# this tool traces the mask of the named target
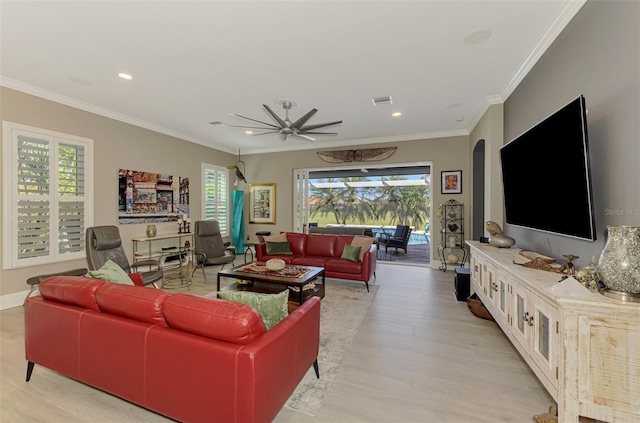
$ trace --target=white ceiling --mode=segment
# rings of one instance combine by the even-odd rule
[[[263,152],[362,144],[468,134],[490,104],[503,102],[585,1],[436,1],[2,1],[0,5],[0,84],[231,153]],[[267,104],[283,118],[285,112],[273,103],[280,98],[291,98],[299,104],[290,114],[293,121],[314,107],[319,111],[307,124],[344,120],[343,124],[326,128],[341,133],[336,136],[319,136],[315,143],[292,137],[282,143],[277,135],[249,136],[242,129],[210,125],[211,120],[237,125],[252,124],[229,114],[233,113],[271,122],[261,104]],[[483,43],[468,46],[463,39],[478,30],[491,30],[491,36]],[[393,96],[393,104],[373,107],[371,97]],[[120,72],[130,73],[135,79],[126,82],[116,76]],[[404,113],[398,119],[390,116],[395,110]]]

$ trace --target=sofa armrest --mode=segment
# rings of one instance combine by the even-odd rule
[[[256,260],[259,261],[265,261],[261,259],[263,258],[262,257],[266,255],[266,244],[264,241],[263,243],[259,243],[255,245],[256,256]]]
[[[319,349],[320,323],[320,297],[311,297],[284,320],[275,326],[256,341],[242,347],[237,356],[236,378],[239,397],[245,399],[252,398],[251,404],[246,404],[239,409],[238,421],[272,421],[317,358]]]

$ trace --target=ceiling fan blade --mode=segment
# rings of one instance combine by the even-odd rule
[[[273,128],[279,129],[278,127],[272,124],[264,122],[250,118],[240,115],[232,113],[231,112],[231,116],[237,117],[249,120],[255,122],[263,124]]]
[[[262,133],[254,134],[251,135],[253,136],[265,135],[268,134],[279,133],[279,130],[273,130],[275,131],[270,131]]]
[[[294,122],[291,126],[293,128],[301,128],[317,111],[318,110],[314,108],[311,110],[306,114]]]
[[[293,133],[290,135],[298,137],[305,139],[309,141],[316,141],[316,139],[306,135],[299,133]]]
[[[288,127],[286,123],[278,116],[273,111],[270,107],[264,104],[263,105],[263,106],[272,117],[279,123],[280,127],[280,128],[284,128]]]
[[[272,128],[267,127],[257,127],[251,126],[233,125],[226,125],[225,126],[229,127],[242,128],[249,129],[253,129],[268,130]]]
[[[328,132],[310,131],[305,131],[302,133],[307,134],[312,134],[329,135],[337,135],[340,133],[336,132]]]
[[[343,123],[342,119],[341,121],[336,121],[311,125],[304,126],[298,129],[302,132],[304,132],[324,127]]]

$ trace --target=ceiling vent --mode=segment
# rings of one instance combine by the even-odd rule
[[[386,97],[382,97],[372,98],[373,105],[376,106],[387,104],[393,104],[392,97],[390,96],[384,96]]]

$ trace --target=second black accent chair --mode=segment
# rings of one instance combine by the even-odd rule
[[[385,247],[385,254],[387,254],[389,248],[395,248],[396,252],[399,248],[400,249],[404,250],[404,253],[407,254],[408,244],[410,236],[412,230],[410,226],[404,225],[397,225],[395,232],[392,236],[388,237],[383,236],[378,239],[378,244]]]
[[[236,257],[235,249],[230,242],[224,242],[222,238],[218,221],[196,221],[194,229],[194,254],[196,258],[196,265],[192,273],[192,276],[199,267],[202,271],[206,285],[206,277],[203,266],[222,265],[221,270],[228,263],[233,263]]]

